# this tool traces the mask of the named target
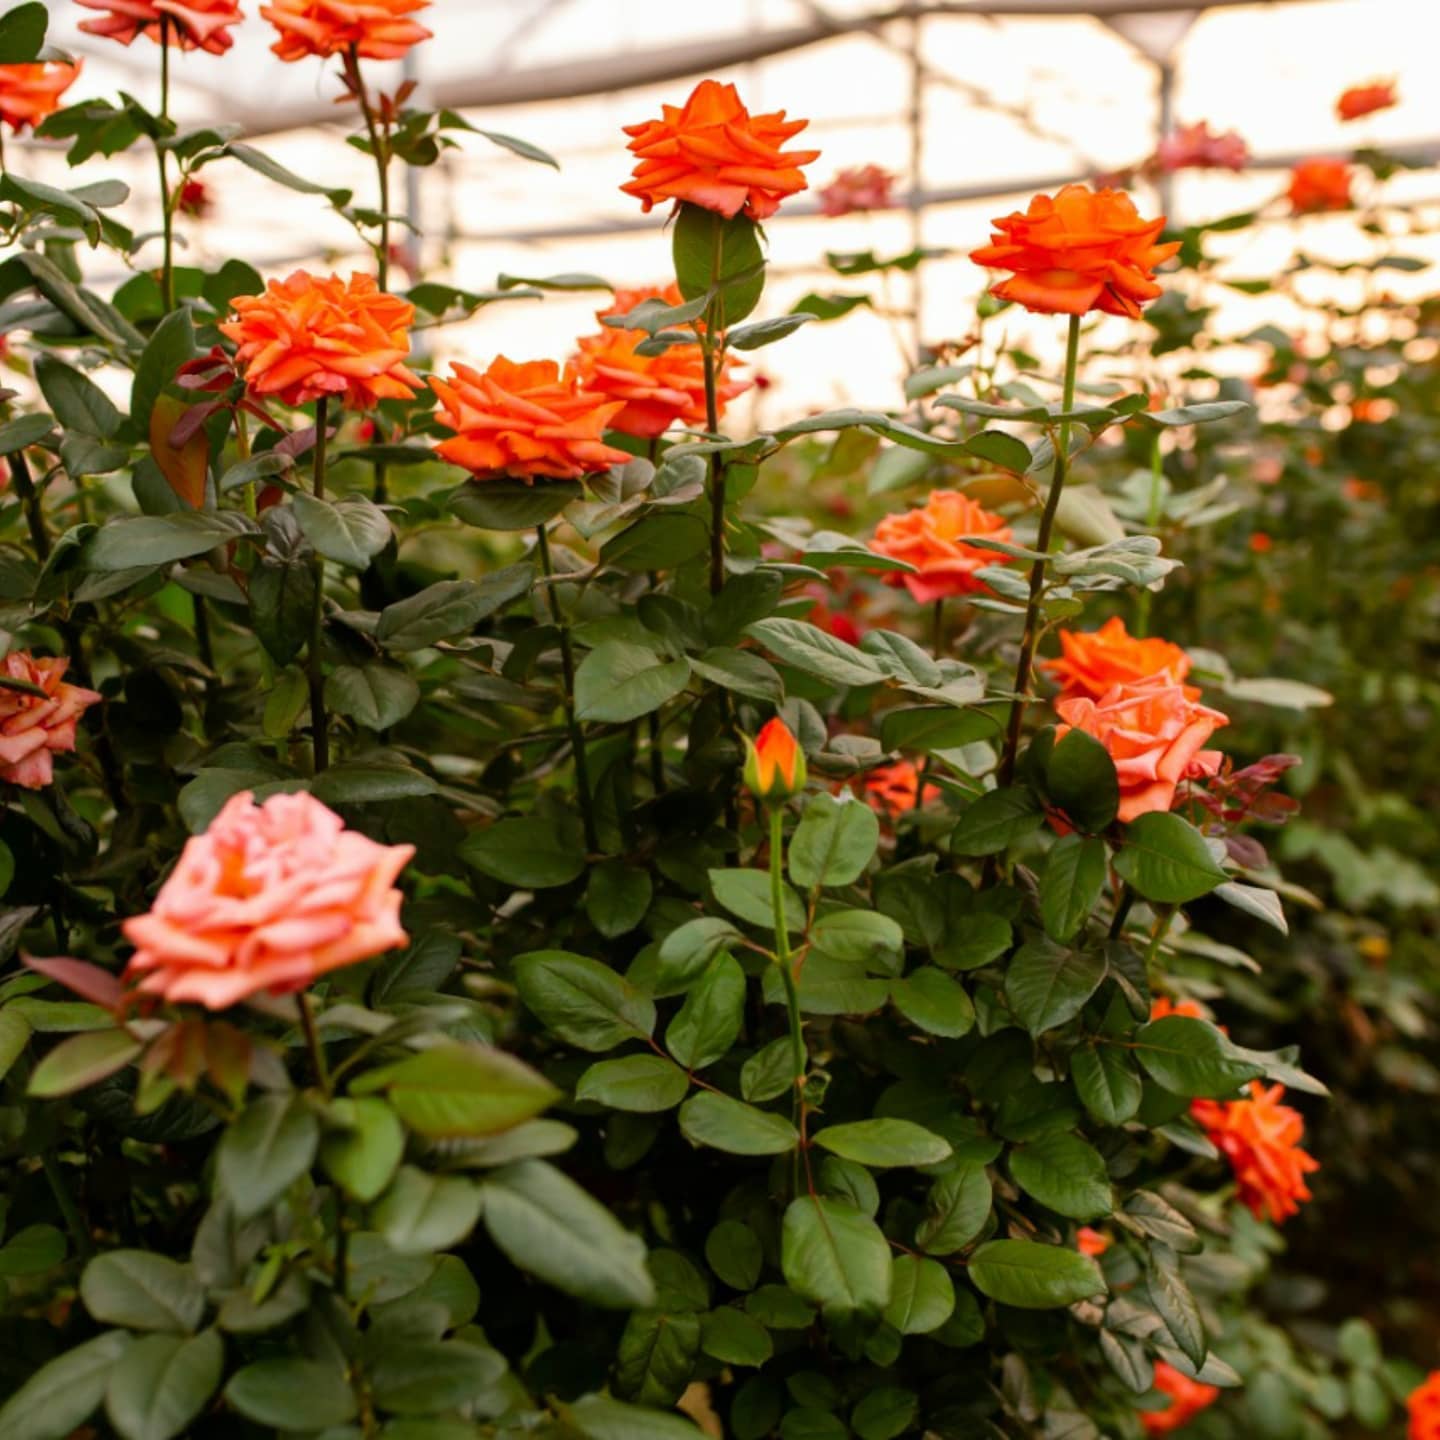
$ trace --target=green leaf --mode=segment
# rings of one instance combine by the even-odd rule
[[[21,416],[0,425],[0,457],[14,454],[46,439],[54,431],[54,422],[49,415],[34,414]]]
[[[1231,1056],[1225,1037],[1207,1021],[1172,1014],[1138,1029],[1133,1040],[1134,1054],[1151,1078],[1173,1094],[1188,1097],[1231,1097],[1247,1082],[1264,1074],[1263,1066]]]
[[[541,484],[527,484],[521,481],[487,480],[467,483],[450,499],[450,509],[463,523],[480,528],[510,532],[532,529],[549,521],[573,501],[580,499],[583,493],[580,485],[572,481],[548,480]]]
[[[840,686],[866,686],[880,683],[887,679],[887,673],[870,655],[807,622],[777,617],[752,622],[744,631],[788,664]]]
[[[987,791],[969,806],[952,836],[951,849],[956,855],[977,857],[1002,852],[1017,840],[1041,827],[1044,820],[1043,811],[1029,790],[1021,786]]]
[[[387,605],[381,612],[375,634],[379,643],[389,649],[406,651],[426,648],[440,641],[468,634],[477,624],[529,589],[533,576],[532,567],[526,563],[503,567],[478,582],[456,580],[436,582],[415,594]]]
[[[554,1035],[584,1051],[605,1052],[630,1039],[648,1040],[654,1029],[656,1014],[654,1002],[601,962],[562,951],[540,951],[521,956],[514,962],[515,983],[521,1000]]]
[[[1095,950],[1075,950],[1041,938],[1025,943],[1012,959],[1005,978],[1005,996],[1015,1016],[1031,1034],[1039,1034],[1063,1024],[1075,1017],[1105,978],[1108,966],[1104,954]]]
[[[10,202],[26,212],[52,215],[64,223],[82,229],[92,245],[98,244],[101,232],[99,215],[95,209],[77,194],[40,182],[23,178],[10,172],[0,173],[0,200]]]
[[[760,869],[712,869],[707,874],[716,899],[723,907],[751,925],[767,930],[773,928],[774,918],[770,876]],[[805,906],[800,896],[787,884],[782,891],[785,923],[788,931],[795,933],[804,930],[806,922]]]
[[[402,1415],[432,1415],[475,1405],[504,1377],[507,1368],[503,1357],[491,1348],[461,1341],[403,1337],[382,1347],[369,1371],[376,1405],[383,1410]],[[403,1434],[394,1423],[386,1426],[386,1434],[399,1437]],[[434,1440],[447,1440],[447,1436],[437,1435]]]
[[[385,549],[392,535],[390,522],[384,511],[363,496],[349,496],[335,502],[318,498],[304,491],[296,491],[292,497],[292,506],[301,530],[321,555],[352,570],[365,570],[375,556]]]
[[[373,762],[360,758],[334,764],[311,783],[310,790],[313,796],[330,805],[350,805],[367,804],[436,794],[438,787],[431,777],[405,763]]]
[[[1113,1195],[1104,1162],[1098,1151],[1078,1137],[1067,1133],[1056,1133],[1042,1136],[1010,1152],[1009,1169],[1017,1184],[1029,1195],[1055,1212],[1080,1221],[1091,1221],[1109,1214],[1113,1207]]]
[[[889,1244],[875,1221],[846,1201],[804,1195],[792,1201],[785,1212],[781,1242],[781,1263],[786,1282],[796,1293],[822,1307],[828,1318],[839,1319],[852,1314],[878,1315],[891,1299],[892,1269]]]
[[[720,1093],[706,1091],[695,1094],[680,1108],[679,1119],[681,1131],[692,1143],[740,1155],[771,1155],[784,1153],[794,1149],[800,1137],[790,1121],[779,1115],[758,1109]]]
[[[648,871],[612,857],[591,869],[586,889],[585,902],[586,913],[600,934],[612,939],[631,933],[640,925],[650,907],[653,896],[653,883]]]
[[[123,1331],[113,1329],[85,1342],[48,1362],[25,1380],[0,1410],[0,1435],[6,1440],[66,1440],[99,1406],[119,1360],[129,1351],[133,1338]]]
[[[371,662],[362,666],[344,665],[336,667],[326,679],[324,693],[326,706],[332,712],[352,719],[362,727],[374,731],[385,730],[398,723],[411,713],[420,699],[420,689],[413,677],[405,670]]]
[[[727,1364],[758,1368],[770,1359],[774,1351],[773,1341],[764,1326],[743,1311],[730,1305],[708,1313],[702,1320],[701,1347],[704,1353]]]
[[[716,647],[690,659],[691,670],[698,676],[735,693],[778,707],[783,703],[785,693],[783,681],[774,667],[753,652]]]
[[[710,1231],[705,1243],[705,1256],[712,1270],[730,1288],[743,1292],[751,1291],[758,1282],[763,1266],[763,1251],[759,1238],[749,1225],[739,1220],[723,1220]]]
[[[677,1416],[626,1404],[600,1395],[588,1395],[568,1406],[560,1406],[564,1420],[587,1440],[703,1440],[702,1433],[689,1421]]]
[[[981,1246],[971,1259],[968,1276],[981,1293],[1001,1303],[1023,1309],[1045,1309],[1060,1308],[1107,1292],[1104,1278],[1093,1260],[1067,1248],[1025,1240],[995,1240]]]
[[[163,318],[145,345],[132,385],[130,410],[132,423],[140,435],[149,436],[152,410],[158,397],[174,383],[180,367],[195,357],[196,349],[193,322],[188,308],[180,307]]]
[[[945,1255],[954,1253],[969,1244],[982,1232],[990,1214],[992,1202],[992,1186],[985,1166],[973,1161],[962,1161],[935,1182],[928,1195],[926,1215],[916,1229],[916,1245],[928,1254]]]
[[[73,1036],[63,1041],[48,1052],[31,1073],[27,1093],[36,1098],[55,1098],[88,1088],[122,1069],[141,1053],[143,1046],[124,1029],[103,1029]]]
[[[80,565],[88,571],[108,572],[164,565],[204,553],[244,536],[258,533],[255,523],[236,511],[208,513],[185,511],[162,515],[111,518],[85,542]]]
[[[106,1390],[106,1414],[124,1440],[174,1440],[196,1420],[219,1385],[223,1373],[224,1347],[219,1333],[212,1329],[192,1338],[155,1334],[138,1339],[125,1354],[124,1364],[114,1367]]]
[[[470,834],[459,846],[460,859],[488,876],[517,888],[551,888],[571,883],[585,872],[586,858],[580,826],[561,825],[539,817],[505,819]]]
[[[81,1299],[92,1317],[103,1324],[133,1329],[191,1333],[198,1327],[205,1305],[205,1293],[190,1267],[160,1255],[140,1250],[114,1250],[96,1257],[84,1268],[79,1285]]]
[[[5,65],[35,62],[44,44],[48,22],[48,13],[46,5],[35,0],[14,6],[0,16],[0,63]]]
[[[769,1043],[746,1060],[741,1070],[741,1087],[744,1098],[753,1103],[762,1103],[785,1093],[795,1082],[793,1051],[789,1038],[782,1036]]]
[[[856,1404],[851,1414],[851,1425],[860,1440],[894,1440],[914,1429],[919,1402],[914,1392],[894,1386],[881,1386],[867,1392]]]
[[[481,136],[493,144],[527,160],[546,165],[556,170],[560,169],[559,162],[547,152],[532,143],[505,133],[482,129],[472,126],[467,123],[463,127]],[[447,116],[452,112],[444,112]]]
[[[975,1009],[969,995],[958,982],[934,966],[922,966],[903,979],[892,982],[890,989],[892,1003],[912,1023],[926,1032],[948,1038],[959,1038],[969,1033],[975,1022]]]
[[[741,932],[728,920],[722,917],[703,916],[679,926],[663,939],[659,948],[655,981],[655,995],[664,996],[684,992],[705,969],[716,953],[742,939]]]
[[[484,1224],[492,1239],[514,1264],[571,1295],[605,1308],[628,1308],[655,1304],[655,1287],[645,1264],[645,1246],[639,1238],[623,1228],[608,1210],[567,1177],[543,1161],[528,1160],[492,1173],[484,1183]]]
[[[11,1237],[0,1250],[0,1277],[25,1277],[43,1274],[63,1261],[66,1254],[66,1242],[64,1234],[53,1225],[39,1223],[27,1226]]]
[[[1077,1049],[1071,1056],[1071,1072],[1077,1093],[1086,1110],[1097,1123],[1111,1127],[1123,1125],[1138,1113],[1143,1091],[1142,1081],[1133,1063],[1121,1049],[1111,1046]]]
[[[373,1227],[381,1233],[394,1251],[403,1254],[423,1254],[451,1249],[465,1241],[479,1219],[482,1195],[478,1186],[463,1177],[431,1175],[413,1166],[401,1167],[391,1186],[372,1211]]]
[[[963,971],[978,969],[997,959],[1009,949],[1013,938],[1011,925],[1003,916],[985,911],[978,911],[958,917],[952,929],[948,927],[932,950],[937,963],[948,969]]]
[[[1047,934],[1058,942],[1067,942],[1077,934],[1093,911],[1104,887],[1107,871],[1107,850],[1103,840],[1072,833],[1058,840],[1050,850],[1040,885],[1040,912]]]
[[[835,1154],[863,1165],[880,1168],[937,1164],[949,1158],[952,1152],[950,1142],[917,1124],[903,1119],[878,1118],[827,1126],[813,1135],[813,1143]]]
[[[736,324],[754,310],[765,285],[764,262],[757,223],[741,214],[728,219],[717,213],[690,203],[680,204],[672,232],[673,260],[678,285],[684,300],[694,300],[720,287],[712,304],[711,327],[720,331]]]
[[[811,928],[810,938],[817,951],[834,960],[883,965],[889,957],[899,956],[904,944],[903,931],[897,922],[889,917],[870,910],[851,909],[829,912],[821,916]]]
[[[1190,1254],[1199,1252],[1204,1245],[1191,1222],[1179,1211],[1158,1195],[1146,1190],[1137,1190],[1125,1201],[1124,1214],[1146,1234],[1180,1253]]]
[[[784,315],[742,326],[730,332],[728,342],[730,349],[745,351],[761,348],[782,339],[796,330],[818,318],[811,313],[793,311]]]
[[[306,1173],[315,1159],[319,1143],[319,1127],[314,1115],[297,1095],[267,1094],[252,1100],[238,1119],[226,1129],[216,1152],[216,1176],[218,1188],[229,1200],[238,1218],[248,1220],[270,1208],[296,1180]]]
[[[1208,1350],[1203,1320],[1196,1300],[1176,1267],[1175,1260],[1172,1255],[1168,1264],[1158,1259],[1146,1269],[1146,1292],[1178,1348],[1196,1368],[1204,1365]]]
[[[683,658],[667,662],[648,648],[621,641],[608,641],[594,648],[581,663],[575,676],[575,700],[577,719],[624,724],[651,713],[683,691],[690,677],[690,662]]]
[[[105,392],[84,374],[48,352],[36,357],[33,373],[47,404],[58,422],[69,432],[104,440],[112,438],[121,428],[124,418]]]
[[[1210,422],[1244,413],[1253,407],[1246,402],[1238,401],[1214,401],[1156,411],[1139,410],[1131,419],[1153,428],[1170,428]]]
[[[378,1098],[338,1099],[330,1107],[330,1118],[345,1127],[328,1130],[321,1143],[319,1154],[324,1169],[350,1197],[363,1203],[371,1202],[384,1191],[399,1165],[405,1146],[405,1131],[392,1107]]]
[[[881,745],[887,750],[903,750],[925,754],[962,747],[969,744],[997,739],[1000,733],[997,720],[987,711],[959,709],[949,706],[896,707],[885,711],[880,722]]]
[[[678,1066],[663,1056],[640,1054],[597,1062],[584,1072],[576,1086],[575,1098],[631,1113],[656,1113],[673,1108],[683,1100],[689,1089],[689,1078]]]
[[[294,1356],[278,1356],[253,1362],[234,1374],[225,1388],[225,1398],[245,1419],[286,1432],[316,1431],[348,1422],[356,1413],[355,1396],[340,1366]]]
[[[665,1046],[676,1061],[688,1071],[703,1069],[724,1057],[735,1043],[743,1023],[746,979],[739,965],[729,954],[722,952],[714,957],[700,979],[689,992],[682,1006],[666,1030]]]
[[[386,1091],[390,1104],[403,1122],[415,1132],[435,1140],[492,1135],[508,1130],[540,1113],[557,1099],[560,1092],[528,1065],[504,1051],[477,1044],[447,1044],[430,1047],[393,1064],[365,1072],[350,1087],[357,1096]]]
[[[1177,814],[1154,812],[1140,816],[1127,827],[1124,843],[1115,856],[1115,870],[1144,898],[1164,904],[1183,904],[1208,894],[1228,879],[1223,869],[1218,865],[1201,833]]]
[[[603,566],[620,568],[633,572],[671,570],[705,551],[708,546],[708,527],[696,513],[649,513],[611,537],[601,548],[600,559]]]
[[[903,1335],[931,1333],[945,1324],[955,1309],[955,1288],[945,1268],[937,1260],[909,1255],[899,1255],[893,1259],[891,1297],[884,1313],[885,1321]]]
[[[1045,762],[1045,788],[1052,802],[1063,811],[1077,829],[1088,834],[1096,834],[1114,822],[1119,806],[1119,786],[1115,765],[1108,752],[1098,740],[1078,729],[1072,729],[1055,744]]]
[[[788,867],[791,880],[803,890],[818,886],[844,886],[854,883],[864,873],[878,846],[880,830],[878,817],[871,807],[851,797],[844,800],[822,792],[810,797],[806,802],[801,820],[790,840],[788,851]]]

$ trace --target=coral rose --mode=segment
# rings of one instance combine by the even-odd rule
[[[1059,631],[1062,658],[1041,662],[1040,668],[1061,686],[1063,699],[1085,694],[1097,700],[1115,685],[1130,683],[1161,675],[1177,683],[1183,681],[1191,669],[1191,659],[1181,647],[1163,639],[1131,637],[1122,618],[1116,615],[1094,632]],[[1189,687],[1190,698],[1198,697],[1199,691]]]
[[[295,407],[326,397],[340,398],[349,409],[370,409],[383,399],[410,399],[422,381],[402,364],[410,348],[409,328],[415,312],[412,304],[380,291],[374,278],[364,274],[318,278],[299,270],[283,281],[271,280],[262,295],[238,297],[231,302],[236,318],[219,325],[221,331],[238,344],[236,359],[252,391]]]
[[[1084,184],[1069,184],[1053,197],[1037,194],[1026,212],[995,219],[990,243],[972,252],[971,258],[983,267],[1012,271],[1014,276],[993,286],[990,293],[1036,312],[1081,315],[1096,311],[1138,318],[1142,305],[1163,293],[1152,277],[1154,268],[1178,253],[1179,242],[1156,244],[1166,219],[1141,219],[1129,195],[1111,188],[1094,191]]]
[[[1172,809],[1180,782],[1216,774],[1222,761],[1220,753],[1202,748],[1216,729],[1228,723],[1228,717],[1191,699],[1180,684],[1163,675],[1144,681],[1116,685],[1097,700],[1083,694],[1057,700],[1054,706],[1063,723],[1056,730],[1057,741],[1074,727],[1100,740],[1115,763],[1120,791],[1119,819],[1126,823],[1145,813]]]
[[[235,0],[75,0],[81,7],[106,12],[99,18],[80,22],[79,29],[87,33],[113,39],[128,46],[142,33],[158,43],[164,33],[169,43],[185,50],[202,49],[214,55],[221,55],[235,43],[228,30],[245,18]]]
[[[1332,158],[1312,158],[1300,162],[1293,168],[1287,194],[1294,212],[1300,214],[1344,210],[1351,207],[1351,169],[1344,160]]]
[[[784,111],[751,116],[733,85],[707,79],[700,82],[682,107],[662,105],[662,118],[624,127],[631,140],[627,148],[639,158],[631,180],[619,188],[642,201],[643,211],[670,200],[687,202],[732,218],[742,211],[754,221],[773,216],[783,199],[808,187],[800,168],[818,159],[819,150],[784,151],[783,145],[808,125],[806,120],[786,120]]]
[[[1280,1103],[1285,1091],[1281,1084],[1266,1088],[1260,1081],[1251,1081],[1248,1099],[1229,1101],[1198,1099],[1191,1103],[1191,1117],[1204,1129],[1211,1142],[1227,1156],[1235,1173],[1238,1195],[1258,1220],[1268,1218],[1278,1224],[1298,1212],[1300,1202],[1312,1199],[1304,1177],[1320,1169],[1318,1162],[1299,1146],[1304,1136],[1304,1119],[1297,1110]]]
[[[77,723],[84,710],[102,700],[101,694],[63,681],[69,662],[65,657],[39,658],[22,651],[9,653],[0,663],[0,677],[40,690],[43,695],[20,689],[0,688],[0,779],[27,789],[39,789],[53,782],[53,754],[75,751]]]
[[[411,845],[385,846],[346,828],[341,818],[309,794],[276,795],[257,805],[248,791],[232,796],[205,832],[190,839],[148,913],[123,922],[124,935],[137,947],[124,975],[143,993],[174,1002],[197,1002],[213,1010],[225,1009],[259,992],[282,994],[302,989],[327,972],[374,956],[408,942],[399,920],[402,897],[394,882],[415,851]]]
[[[1383,81],[1347,88],[1337,100],[1336,111],[1338,119],[1343,122],[1349,122],[1381,110],[1393,107],[1399,103],[1394,81]]]
[[[1407,1440],[1440,1440],[1440,1371],[1434,1371],[1408,1397],[1406,1402],[1408,1417]]]
[[[1170,1398],[1170,1404],[1163,1410],[1141,1412],[1140,1417],[1145,1432],[1150,1435],[1169,1433],[1184,1428],[1197,1415],[1216,1401],[1220,1393],[1218,1388],[1189,1378],[1163,1360],[1155,1364],[1154,1389]]]
[[[647,440],[659,435],[676,423],[704,427],[707,423],[703,356],[699,344],[674,344],[658,355],[636,354],[637,348],[647,337],[643,331],[605,326],[600,333],[580,338],[573,368],[583,388],[611,400],[621,400],[624,406],[608,421],[611,429]],[[627,314],[645,299],[658,299],[672,307],[684,303],[677,285],[661,287],[617,291],[612,306],[597,313],[597,319]],[[717,419],[727,404],[750,387],[748,382],[731,378],[732,361],[726,357],[716,378]]]
[[[1202,121],[1196,124],[1180,127],[1159,142],[1154,159],[1155,168],[1164,173],[1172,173],[1184,169],[1226,169],[1238,172],[1244,169],[1249,160],[1249,149],[1244,139],[1236,132],[1212,132],[1207,122]]]
[[[325,57],[355,49],[360,57],[378,60],[400,60],[413,45],[430,38],[432,33],[409,16],[428,7],[430,0],[272,0],[271,4],[260,6],[260,14],[281,33],[272,50],[282,61],[293,62],[311,56]]]
[[[852,213],[889,208],[892,204],[891,190],[895,180],[895,176],[876,164],[844,169],[838,172],[830,183],[816,193],[821,212],[828,217],[841,217]]]
[[[16,134],[28,127],[33,128],[58,109],[60,98],[81,73],[83,60],[71,64],[59,62],[29,63],[0,65],[0,121],[6,122]]]
[[[440,401],[435,418],[454,435],[435,447],[442,458],[470,471],[476,479],[508,476],[530,482],[537,478],[572,479],[630,461],[631,455],[603,443],[603,431],[626,403],[583,389],[573,371],[562,373],[555,361],[512,362],[501,355],[483,373],[456,361],[451,378],[431,377],[430,384]]]
[[[979,503],[957,491],[933,490],[923,506],[882,518],[869,545],[871,551],[915,565],[916,573],[886,572],[884,579],[893,586],[904,585],[916,601],[923,604],[987,589],[983,581],[976,578],[977,570],[1005,562],[1004,554],[967,544],[964,537],[971,536],[1009,543],[1013,532],[1003,518],[984,509]]]

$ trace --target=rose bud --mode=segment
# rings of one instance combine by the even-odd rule
[[[776,717],[765,724],[754,741],[744,736],[747,756],[742,777],[746,786],[756,798],[767,802],[784,800],[803,791],[807,778],[807,768],[804,754],[795,737],[782,720]]]

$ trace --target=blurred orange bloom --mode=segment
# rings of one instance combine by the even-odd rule
[[[326,397],[340,398],[351,409],[372,409],[381,399],[411,399],[422,381],[402,364],[410,349],[409,328],[415,309],[410,303],[380,291],[374,278],[367,275],[316,277],[299,270],[283,281],[271,280],[261,295],[238,297],[231,303],[236,317],[220,325],[221,332],[237,343],[237,364],[245,369],[247,384],[256,395],[275,396],[287,405],[298,406]]]
[[[625,403],[608,424],[616,431],[647,439],[661,434],[677,422],[703,428],[707,422],[703,355],[698,344],[672,345],[659,355],[636,354],[637,347],[647,338],[644,332],[605,326],[599,333],[579,338],[574,368],[584,389]],[[672,307],[684,303],[677,285],[618,290],[610,307],[597,312],[597,318],[627,314],[646,299],[658,299]],[[717,418],[723,415],[726,404],[749,389],[749,382],[730,377],[734,362],[726,355],[716,379]]]
[[[1271,535],[1263,531],[1256,531],[1251,533],[1248,539],[1248,547],[1254,554],[1265,554],[1273,551],[1275,543]]]
[[[1229,1101],[1198,1099],[1191,1103],[1191,1116],[1206,1132],[1210,1141],[1228,1157],[1235,1174],[1239,1197],[1261,1221],[1267,1217],[1277,1224],[1298,1212],[1300,1202],[1312,1198],[1304,1177],[1320,1168],[1317,1161],[1299,1146],[1304,1136],[1304,1120],[1297,1110],[1280,1103],[1285,1093],[1283,1085],[1264,1086],[1260,1081],[1251,1081],[1248,1099]]]
[[[1364,480],[1358,477],[1352,476],[1346,478],[1342,484],[1342,491],[1347,498],[1356,502],[1376,501],[1382,498],[1383,490],[1376,482]]]
[[[33,128],[58,109],[61,96],[78,77],[83,66],[83,60],[71,64],[60,62],[27,63],[0,65],[0,121],[6,122],[16,134],[28,127]]]
[[[554,361],[513,362],[500,355],[483,373],[465,364],[454,362],[452,377],[431,376],[429,384],[441,401],[435,418],[455,435],[435,447],[441,457],[468,470],[477,479],[507,476],[531,482],[536,478],[572,479],[630,461],[631,455],[603,443],[603,431],[625,403],[583,389],[573,371],[562,373]]]
[[[904,585],[916,601],[923,604],[954,596],[984,591],[987,587],[974,573],[988,566],[1007,563],[1004,554],[969,545],[963,537],[972,536],[1009,543],[1013,532],[1003,518],[984,509],[978,502],[955,490],[932,490],[923,506],[882,518],[869,545],[871,551],[915,565],[915,573],[887,572],[883,579],[892,586]]]
[[[844,169],[838,172],[828,184],[816,193],[821,212],[828,217],[840,217],[851,213],[889,208],[892,204],[891,191],[896,176],[874,164]]]
[[[1115,615],[1094,632],[1059,631],[1062,658],[1042,661],[1040,667],[1062,688],[1062,699],[1082,694],[1098,699],[1114,686],[1162,675],[1177,683],[1183,681],[1191,669],[1191,659],[1181,647],[1163,639],[1131,637],[1123,619]],[[1201,692],[1188,686],[1186,691],[1193,699]]]
[[[1219,752],[1203,748],[1216,729],[1229,723],[1228,717],[1191,699],[1180,684],[1161,674],[1148,680],[1116,685],[1097,701],[1084,694],[1057,700],[1054,707],[1063,723],[1056,730],[1057,741],[1074,727],[1100,740],[1115,763],[1120,789],[1119,820],[1127,823],[1146,813],[1171,810],[1181,781],[1217,774],[1222,758]]]
[[[1154,1388],[1172,1400],[1165,1410],[1141,1412],[1140,1417],[1144,1430],[1151,1435],[1168,1433],[1184,1428],[1198,1414],[1216,1401],[1220,1393],[1217,1387],[1192,1380],[1164,1361],[1157,1361],[1155,1368]]]
[[[867,772],[864,778],[864,793],[867,803],[880,814],[892,818],[916,809],[921,775],[917,767],[909,761],[900,761],[888,766],[877,767]],[[925,801],[941,794],[939,786],[927,784],[925,788]]]
[[[990,243],[972,252],[971,259],[985,268],[1011,270],[1014,276],[993,286],[990,293],[1036,312],[1081,315],[1095,311],[1138,318],[1142,305],[1163,293],[1152,277],[1154,269],[1179,251],[1179,242],[1156,244],[1166,219],[1141,219],[1129,195],[1111,188],[1094,191],[1082,183],[1065,186],[1056,196],[1036,195],[1026,211],[995,219]]]
[[[689,203],[732,217],[742,211],[754,221],[773,216],[783,199],[808,187],[800,168],[818,159],[819,150],[786,151],[781,147],[809,124],[804,120],[786,120],[784,111],[751,116],[733,85],[706,79],[699,84],[682,107],[662,105],[662,118],[624,127],[631,139],[628,148],[639,158],[631,180],[620,189],[641,200],[644,212],[669,199]]]
[[[1192,125],[1181,126],[1159,142],[1153,161],[1154,167],[1167,174],[1183,169],[1227,169],[1238,172],[1244,169],[1249,160],[1249,149],[1244,139],[1236,131],[1212,132],[1207,122],[1202,121]]]
[[[1200,1005],[1192,1000],[1184,1000],[1175,1001],[1164,995],[1152,998],[1150,1017],[1151,1023],[1172,1015],[1202,1020],[1206,1018]]]
[[[412,46],[431,37],[432,33],[409,16],[428,7],[430,0],[274,0],[260,7],[260,14],[280,32],[280,39],[270,48],[282,61],[293,62],[311,56],[326,57],[355,48],[360,57],[378,60],[401,59]]]
[[[1077,1231],[1076,1248],[1082,1254],[1095,1259],[1106,1253],[1113,1243],[1110,1238],[1088,1226],[1083,1226]]]
[[[1351,170],[1349,165],[1342,159],[1318,157],[1301,161],[1293,168],[1287,193],[1293,210],[1297,214],[1343,210],[1351,207]]]
[[[1337,117],[1343,122],[1349,122],[1380,110],[1391,108],[1399,103],[1394,81],[1382,81],[1348,88],[1340,96],[1336,104]]]
[[[1407,1440],[1440,1440],[1440,1369],[1431,1373],[1407,1398],[1408,1425]]]
[[[78,27],[83,32],[114,39],[128,47],[142,32],[158,43],[164,29],[170,44],[188,50],[199,48],[216,55],[222,54],[235,43],[227,28],[243,21],[244,16],[235,0],[75,0],[84,8],[106,12],[101,18],[82,21]]]

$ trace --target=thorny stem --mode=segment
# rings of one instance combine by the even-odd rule
[[[316,550],[312,558],[314,585],[311,632],[308,649],[307,668],[311,715],[314,773],[318,775],[328,768],[330,759],[328,725],[324,699],[323,642],[325,565],[323,556]],[[328,397],[322,397],[316,401],[316,433],[314,453],[313,492],[317,499],[324,500],[328,418]]]
[[[774,919],[775,959],[784,983],[791,1041],[793,1074],[792,1112],[799,1139],[794,1155],[793,1172],[793,1191],[799,1194],[801,1157],[806,1145],[806,1121],[805,1088],[807,1057],[799,1004],[797,982],[790,953],[785,908],[783,810],[778,804],[770,809],[770,870],[772,911]]]
[[[1039,636],[1039,619],[1053,526],[1069,468],[1070,421],[1062,420],[1059,426],[1050,489],[1041,517],[1035,548],[1042,557],[1032,563],[1024,628],[1014,684],[1015,698],[1010,712],[1005,751],[998,777],[999,786],[1008,786],[1014,779],[1026,703],[1031,693],[1032,669]],[[1071,316],[1069,321],[1062,404],[1062,411],[1067,414],[1073,408],[1080,332],[1080,316]]]
[[[563,691],[563,704],[574,757],[577,791],[587,847],[592,853],[599,849],[588,769],[588,762],[583,733],[576,716],[574,699],[575,669],[573,649],[569,628],[561,609],[558,590],[554,582],[553,562],[546,528],[543,523],[536,527],[537,548],[546,582],[546,588],[551,616],[558,631],[562,663]]]

